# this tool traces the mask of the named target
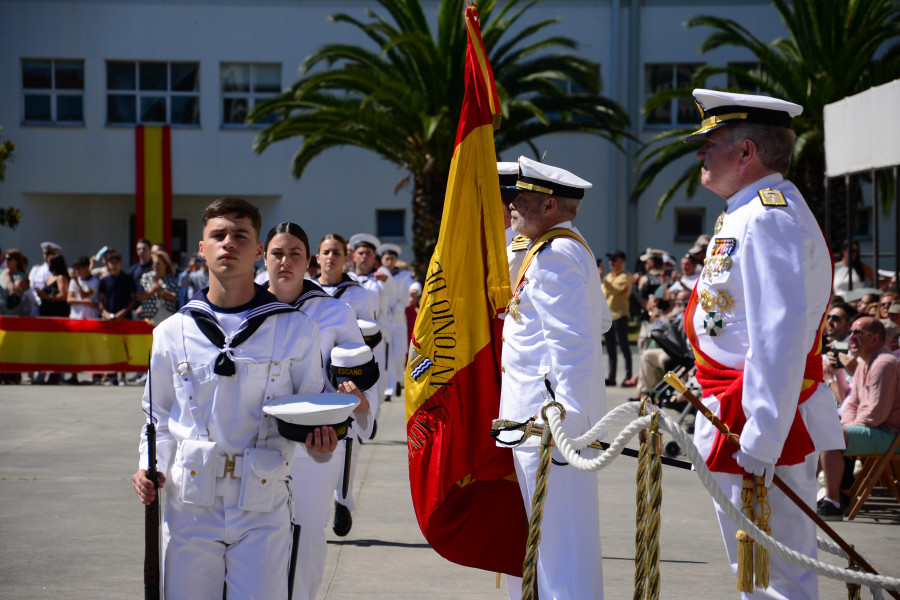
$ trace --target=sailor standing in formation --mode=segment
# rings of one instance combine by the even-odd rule
[[[288,480],[296,443],[281,436],[275,419],[263,413],[263,405],[274,399],[297,393],[320,393],[323,388],[318,327],[309,318],[253,283],[254,262],[263,255],[259,240],[260,216],[258,209],[240,198],[223,198],[212,203],[203,213],[203,237],[198,249],[209,265],[210,284],[181,310],[154,329],[149,380],[143,398],[144,411],[157,423],[157,452],[160,488],[168,484],[163,522],[165,598],[169,599],[220,600],[225,597],[287,599],[289,561],[291,553],[291,491]],[[338,441],[331,427],[320,427],[306,439],[307,450],[319,460],[328,460]],[[140,500],[148,505],[157,493],[146,476],[147,442],[144,429],[141,436],[139,469],[131,480]],[[153,415],[148,413],[152,389]]]
[[[388,376],[386,384],[386,392],[400,397],[404,379],[409,342],[405,309],[409,303],[409,289],[414,280],[409,270],[399,268],[397,264],[402,250],[397,244],[385,243],[380,246],[378,251],[381,258],[382,267],[390,273],[395,285],[395,299],[390,308],[388,333],[390,352],[387,368]]]
[[[570,436],[580,436],[605,415],[605,392],[601,340],[611,321],[593,254],[573,224],[584,190],[592,185],[567,171],[520,157],[515,197],[509,205],[513,230],[531,240],[519,271],[503,329],[500,418],[521,422],[541,413],[549,385],[567,412],[563,426]],[[553,450],[555,463],[550,469],[537,566],[538,595],[542,600],[603,598],[597,473],[580,471],[566,464],[557,450]],[[539,457],[539,438],[532,438],[513,450],[514,463],[526,510],[530,519]],[[581,452],[588,458],[594,451],[588,449]]]
[[[782,177],[789,169],[795,137],[789,123],[803,107],[775,98],[696,89],[693,94],[701,111],[702,127],[684,141],[703,143],[696,156],[703,161],[701,184],[726,200],[727,208],[718,219],[700,278],[686,310],[685,326],[697,358],[697,377],[703,389],[704,403],[740,437],[740,451],[735,451],[706,419],[697,419],[694,440],[718,481],[737,507],[743,506],[741,495],[746,479],[759,498],[762,489],[749,476],[761,476],[767,488],[775,473],[814,509],[816,459],[821,451],[845,447],[833,397],[822,381],[821,342],[822,327],[831,292],[832,260],[822,231],[796,186]],[[789,547],[809,557],[816,557],[815,525],[776,487],[767,490],[772,535]],[[743,594],[743,598],[818,599],[817,575],[771,556],[769,587]],[[731,566],[737,571],[737,526],[716,506]]]

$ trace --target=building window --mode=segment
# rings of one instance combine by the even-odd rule
[[[759,95],[769,95],[763,91],[754,83],[741,76],[729,73],[727,83],[729,89],[745,93]],[[740,69],[747,72],[762,71],[764,74],[769,72],[761,66],[763,65],[759,62],[729,62],[727,67]]]
[[[83,124],[84,64],[84,60],[36,59],[24,59],[22,63],[23,117],[24,123],[57,124]]]
[[[227,126],[245,127],[247,115],[256,104],[279,93],[281,89],[281,63],[220,63],[222,102],[222,125]],[[261,124],[274,122],[274,115],[269,115]]]
[[[873,236],[873,229],[872,225],[873,215],[873,210],[871,206],[859,206],[855,208],[854,217],[853,238],[858,239],[870,240]]]
[[[688,88],[693,74],[703,64],[699,63],[666,63],[662,64],[645,64],[645,100],[660,92],[676,88]],[[646,125],[653,127],[667,127],[696,124],[697,118],[696,108],[692,98],[688,96],[669,100],[663,105],[658,107],[646,116]]]
[[[400,209],[376,210],[376,236],[383,241],[401,241],[405,240],[405,210]]]
[[[704,226],[705,210],[701,207],[675,207],[675,242],[693,242],[704,233]]]
[[[199,62],[107,61],[107,123],[112,124],[145,124],[199,125]]]

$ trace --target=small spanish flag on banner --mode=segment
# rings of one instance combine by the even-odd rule
[[[521,576],[527,535],[526,513],[515,476],[511,450],[497,446],[490,434],[492,421],[499,413],[500,385],[499,336],[502,323],[497,317],[511,296],[493,130],[499,123],[499,101],[480,32],[476,7],[470,6],[464,11],[468,40],[465,68],[465,93],[450,171],[438,241],[430,262],[412,342],[405,383],[410,486],[416,516],[426,541],[443,557],[462,565]]]
[[[171,249],[171,226],[172,218],[171,211],[172,195],[170,126],[150,126],[138,125],[135,130],[136,142],[135,154],[136,160],[136,238],[147,238],[153,243],[163,243],[167,249]]]
[[[128,321],[76,320],[46,317],[0,317],[0,371],[22,372],[27,371],[143,371],[147,369],[153,326],[143,321]]]

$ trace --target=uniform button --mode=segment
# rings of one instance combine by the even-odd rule
[[[501,372],[505,373],[505,367],[503,366],[501,366]]]
[[[503,336],[501,336],[501,342],[505,342],[505,337]]]

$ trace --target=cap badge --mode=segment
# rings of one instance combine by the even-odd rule
[[[759,190],[758,194],[764,206],[783,207],[788,206],[784,196],[781,191],[771,188],[767,188]]]

